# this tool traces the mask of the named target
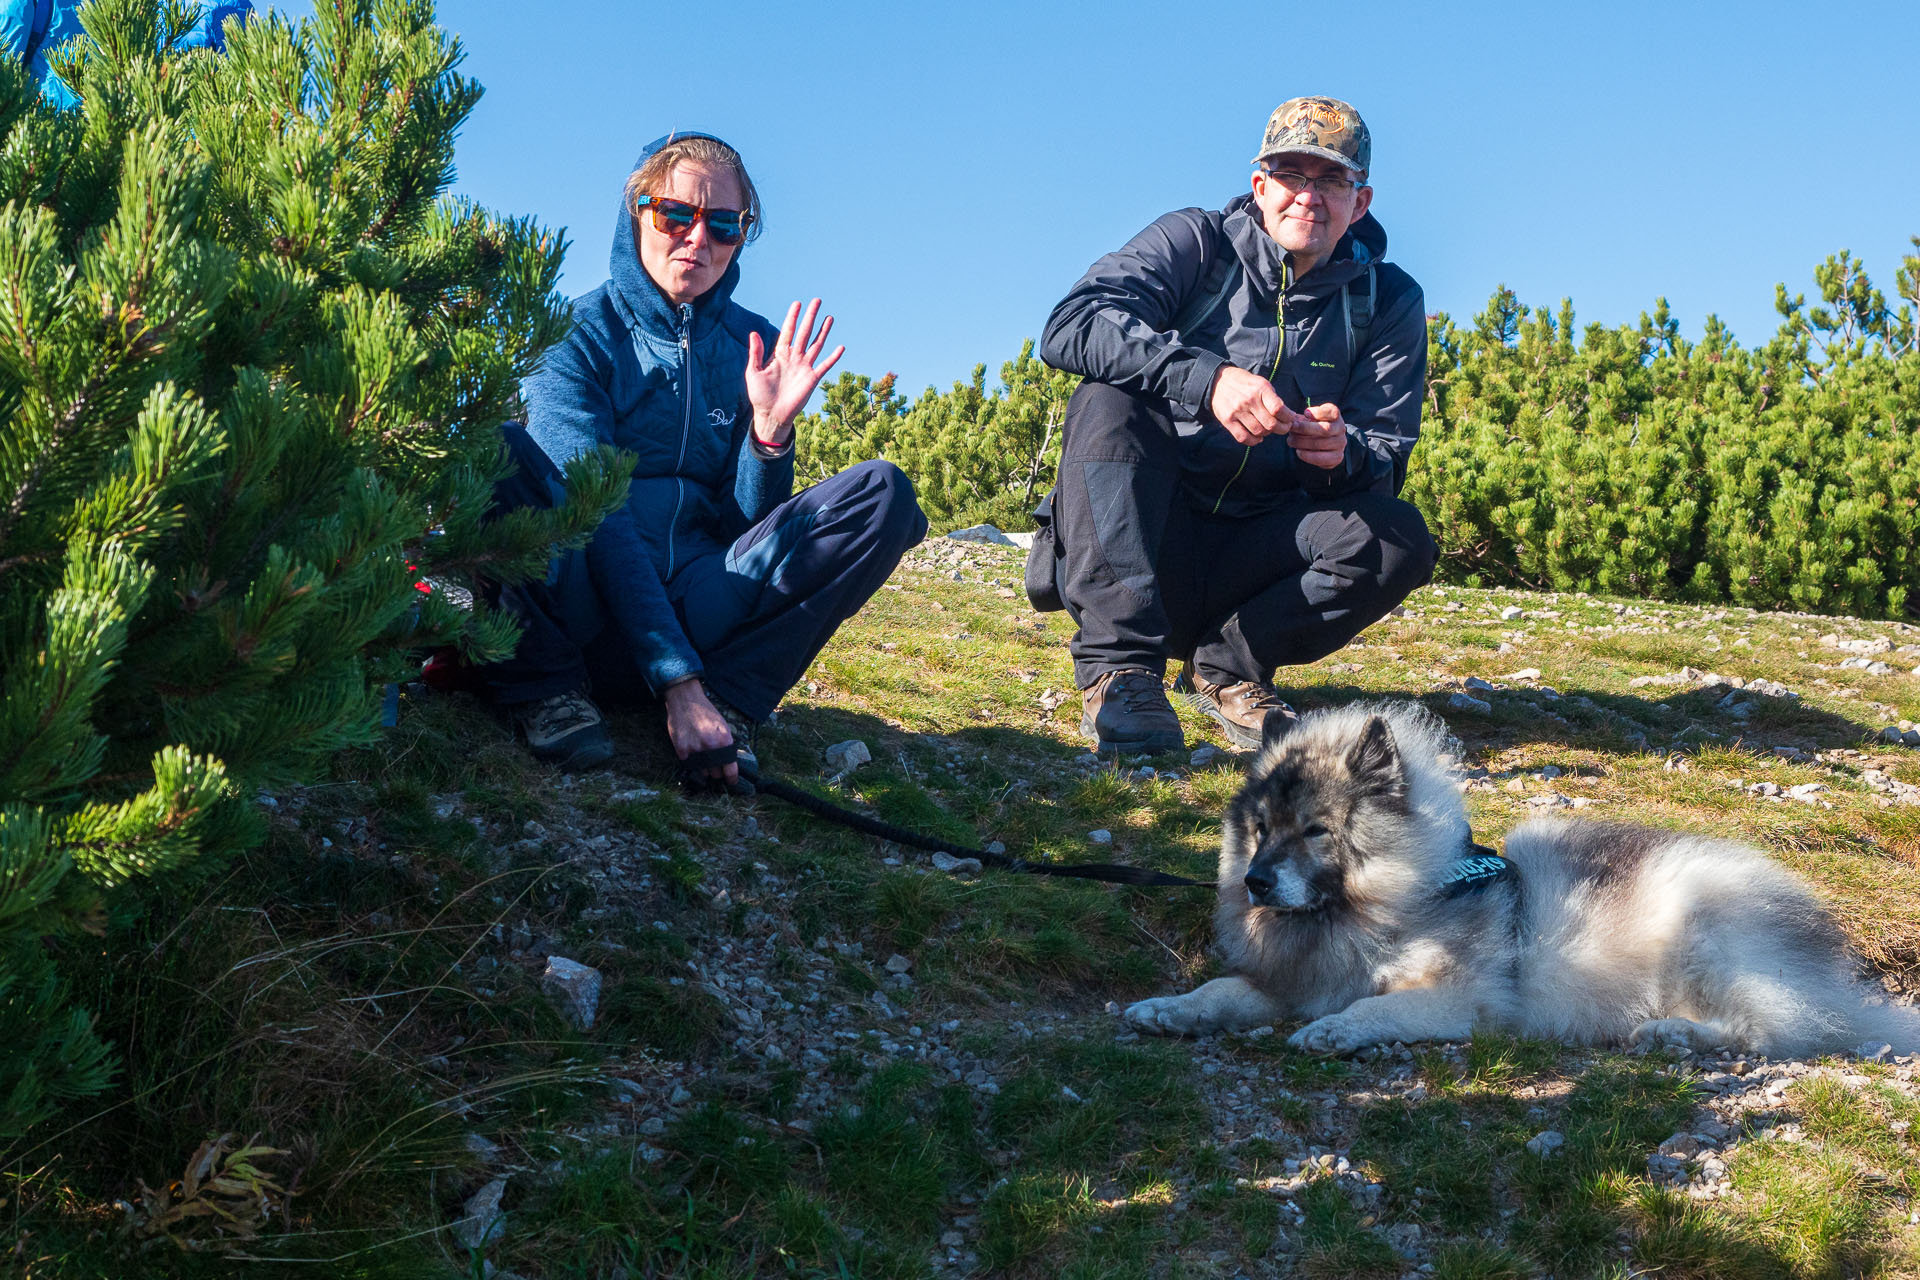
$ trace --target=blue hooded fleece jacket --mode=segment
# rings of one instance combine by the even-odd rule
[[[733,540],[791,495],[794,476],[791,445],[771,455],[754,447],[745,379],[748,336],[757,328],[770,347],[779,330],[730,300],[739,278],[739,252],[713,288],[689,305],[675,306],[655,286],[638,259],[633,220],[622,189],[607,283],[573,302],[573,329],[522,387],[529,435],[558,467],[602,443],[636,454],[628,502],[609,516],[587,547],[586,560],[595,592],[653,692],[704,670],[672,607],[675,580],[694,560],[724,551]],[[694,135],[683,131],[649,143],[634,168],[670,141]]]

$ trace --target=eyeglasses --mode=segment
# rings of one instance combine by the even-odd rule
[[[1330,199],[1348,193],[1362,184],[1344,175],[1330,174],[1314,177],[1297,171],[1265,169],[1265,175],[1289,191],[1299,193],[1311,186],[1324,198]]]
[[[656,230],[669,235],[685,235],[690,233],[697,222],[704,220],[715,243],[727,246],[740,245],[752,223],[752,214],[740,210],[726,209],[710,209],[665,197],[642,195],[635,200],[636,211],[650,207],[652,224]]]

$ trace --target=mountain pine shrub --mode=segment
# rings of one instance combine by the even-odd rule
[[[902,467],[915,481],[920,503],[936,530],[986,523],[1014,529],[1032,528],[1032,509],[1052,486],[1060,455],[1065,406],[1080,379],[1049,368],[1034,355],[1034,341],[1026,340],[1017,359],[1002,365],[1000,384],[990,392],[985,385],[985,365],[976,365],[971,380],[942,395],[930,388],[911,405],[895,391],[891,373],[878,380],[846,372],[827,387],[821,412],[802,416],[796,423],[797,465],[802,484],[816,482],[864,459],[883,457]]]
[[[580,542],[625,490],[612,458],[573,467],[574,503],[553,515],[521,512],[482,527],[517,381],[565,328],[553,290],[563,246],[540,228],[447,199],[454,134],[480,94],[425,0],[323,0],[297,29],[273,14],[230,26],[227,55],[176,48],[191,7],[152,0],[94,0],[58,68],[82,104],[66,113],[45,106],[19,64],[0,59],[0,1136],[15,1137],[64,1098],[103,1088],[111,1063],[85,1012],[67,1005],[57,958],[105,928],[127,882],[167,874],[257,838],[255,793],[309,776],[328,755],[376,731],[379,683],[409,670],[418,646],[451,642],[484,659],[510,651],[514,628],[500,615],[457,608],[438,584],[539,573],[554,542]]]
[[[1855,259],[1842,252],[1814,272],[1824,306],[1776,292],[1782,327],[1764,346],[1746,350],[1710,315],[1699,343],[1685,342],[1663,302],[1634,326],[1588,326],[1575,344],[1571,306],[1563,301],[1557,316],[1527,308],[1503,288],[1469,330],[1440,315],[1430,321],[1430,400],[1405,494],[1425,512],[1442,550],[1440,574],[1452,580],[1872,616],[1901,616],[1920,603],[1920,345],[1920,256],[1908,255],[1897,273],[1897,301],[1890,305]]]

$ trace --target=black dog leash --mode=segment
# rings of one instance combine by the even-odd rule
[[[730,745],[692,753],[680,762],[681,782],[691,790],[731,789],[735,795],[766,794],[806,810],[829,821],[878,838],[927,851],[974,859],[984,865],[1007,871],[1138,886],[1215,888],[1213,883],[1120,864],[1077,863],[1073,864],[1037,863],[924,835],[850,810],[783,781],[741,767],[740,783],[731,788],[705,771],[738,763],[735,748]]]
[[[924,835],[853,811],[780,780],[741,766],[738,781],[731,785],[708,775],[707,770],[738,763],[736,750],[731,744],[693,753],[679,763],[681,783],[690,790],[729,790],[740,797],[763,793],[797,806],[833,823],[898,844],[973,860],[1006,871],[1147,887],[1218,887],[1215,883],[1119,864],[1085,863],[1068,864],[1036,863]],[[1434,896],[1438,900],[1455,899],[1503,883],[1518,883],[1519,867],[1496,850],[1473,840],[1469,832],[1463,855],[1450,866]]]

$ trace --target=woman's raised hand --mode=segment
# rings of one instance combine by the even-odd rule
[[[837,346],[821,362],[821,355],[834,320],[827,315],[816,337],[813,332],[822,301],[814,297],[802,315],[799,301],[792,302],[772,350],[767,350],[758,331],[750,333],[746,380],[748,397],[754,412],[753,431],[761,443],[781,446],[790,438],[793,421],[825,375],[844,353],[844,346]]]

